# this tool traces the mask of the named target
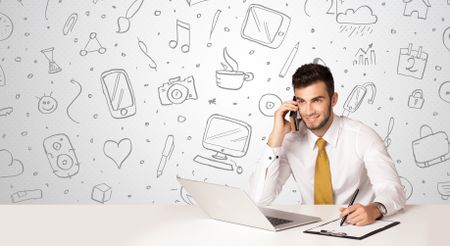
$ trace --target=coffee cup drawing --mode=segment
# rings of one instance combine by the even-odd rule
[[[254,77],[253,73],[249,72],[239,71],[239,67],[237,62],[228,54],[226,46],[223,50],[223,57],[226,63],[227,64],[221,63],[224,69],[216,71],[216,82],[217,86],[224,89],[235,90],[240,89],[245,81],[251,81]]]

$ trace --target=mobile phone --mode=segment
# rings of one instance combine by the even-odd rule
[[[299,115],[298,111],[290,111],[290,116],[289,114],[290,120],[290,124],[292,133],[293,132],[295,132],[299,130],[299,126],[302,119],[301,118]],[[294,96],[293,95],[293,100],[296,101],[296,97]]]
[[[106,98],[110,112],[113,118],[117,119],[126,118],[132,116],[136,113],[136,101],[133,89],[132,88],[129,77],[126,71],[122,69],[113,69],[106,71],[101,74],[101,80],[103,92]]]

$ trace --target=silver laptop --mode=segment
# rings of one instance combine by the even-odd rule
[[[316,222],[322,220],[316,217],[293,213],[272,209],[257,206],[251,199],[246,192],[238,188],[180,178],[176,178],[192,197],[195,201],[208,216],[217,220],[239,224],[273,231],[277,231]]]

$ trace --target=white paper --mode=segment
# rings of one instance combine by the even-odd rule
[[[307,230],[311,232],[320,232],[324,230],[333,233],[338,234],[345,233],[346,236],[357,237],[361,237],[373,231],[375,231],[388,225],[395,222],[394,221],[382,220],[377,220],[373,223],[368,225],[362,226],[357,226],[345,223],[341,226],[340,225],[341,218],[334,220],[329,222]]]

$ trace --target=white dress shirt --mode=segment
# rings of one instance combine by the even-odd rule
[[[333,191],[335,204],[347,205],[356,189],[360,190],[355,202],[365,205],[371,202],[380,202],[387,208],[387,215],[393,214],[404,207],[406,199],[402,186],[393,161],[389,155],[383,141],[375,131],[361,122],[345,117],[334,115],[332,123],[322,138],[327,142],[325,147],[329,160]],[[281,147],[271,148],[267,144],[262,156],[258,161],[254,172],[250,178],[250,186],[249,195],[259,205],[269,205],[281,191],[288,178],[292,175],[298,186],[301,204],[314,204],[314,178],[315,166],[318,149],[315,144],[318,137],[313,133],[302,123],[298,131],[286,134]]]

